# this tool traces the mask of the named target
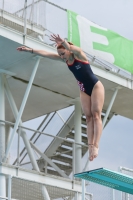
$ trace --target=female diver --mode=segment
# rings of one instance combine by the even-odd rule
[[[52,34],[50,40],[55,42],[57,45],[57,54],[50,53],[43,50],[32,49],[27,47],[23,46],[17,48],[18,51],[25,51],[33,53],[42,56],[57,60],[64,60],[68,66],[70,70],[74,75],[77,80],[80,90],[80,95],[81,105],[84,113],[86,117],[87,129],[88,144],[89,152],[89,160],[91,161],[98,156],[99,144],[100,139],[102,132],[102,126],[101,115],[102,109],[104,102],[104,88],[102,84],[98,79],[93,73],[91,69],[87,58],[85,54],[82,50],[82,49],[70,43],[63,39],[58,35]]]

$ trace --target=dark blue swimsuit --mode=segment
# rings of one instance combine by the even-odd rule
[[[77,80],[78,84],[80,88],[80,90],[84,92],[90,96],[91,96],[94,85],[97,83],[98,79],[94,74],[91,69],[89,63],[83,62],[76,59],[75,58],[73,64],[69,65],[67,62],[68,67],[70,70],[74,75]]]

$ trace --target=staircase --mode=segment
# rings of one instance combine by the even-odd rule
[[[67,140],[63,141],[59,139],[54,139],[45,151],[44,154],[48,157],[62,170],[69,176],[71,174],[72,170],[73,155],[72,154],[72,143],[70,143],[70,141],[74,141],[74,133],[75,135],[74,126],[74,111],[71,116],[69,118],[64,126],[62,127],[57,136],[61,137]],[[53,168],[44,161],[45,160],[41,158],[37,161],[41,172],[42,172],[54,175],[60,176]],[[82,143],[87,145],[87,136],[86,132],[87,132],[86,120],[84,115],[82,115],[81,122],[82,120],[81,128],[82,132],[81,137],[82,135]],[[88,150],[88,148],[82,146],[82,156],[86,155],[85,154]],[[111,112],[106,123],[106,126],[108,122],[109,122],[113,115]],[[102,115],[102,119],[104,118],[105,112],[103,112]]]

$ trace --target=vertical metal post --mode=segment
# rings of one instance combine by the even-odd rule
[[[16,121],[11,137],[9,144],[7,148],[6,153],[4,159],[4,161],[7,157],[9,153],[14,137],[19,124],[21,119],[21,115],[22,116],[25,105],[28,98],[29,93],[34,79],[37,69],[39,65],[40,59],[40,57],[38,57],[35,65],[33,69],[33,71],[30,78],[29,83],[26,90],[21,106],[17,117]]]
[[[74,198],[74,200],[80,200],[78,199],[79,195],[77,191]]]
[[[89,160],[88,157],[85,165],[83,169],[83,172],[87,170],[89,170]],[[88,153],[89,154],[89,150]],[[88,156],[89,156],[90,155],[88,155]]]
[[[121,88],[116,88],[111,100],[105,115],[103,121],[103,129],[105,125],[108,117],[111,109],[116,97],[117,93],[118,93],[118,89],[119,89]]]
[[[47,26],[46,15],[46,8],[47,2],[45,1],[43,1],[44,5],[43,9],[45,14],[44,17],[44,22],[43,27],[44,25],[45,30],[47,30]]]
[[[82,200],[85,200],[85,191],[86,193],[85,188],[85,180],[82,180]]]
[[[33,19],[34,13],[33,15],[34,9],[34,0],[32,0],[31,10],[29,20],[32,24],[33,23]]]
[[[45,200],[50,200],[50,198],[47,191],[46,187],[43,185],[42,186],[42,194],[44,198],[44,200],[47,199]]]
[[[73,173],[73,177],[72,177],[74,180],[75,168],[75,143],[73,143],[72,146],[72,155],[73,157],[72,161]]]
[[[32,7],[33,5],[32,10],[32,22],[31,22],[33,25],[34,21],[34,0],[33,0],[33,4]]]
[[[82,179],[82,200],[85,200],[85,194],[86,190],[85,181],[86,180]],[[83,170],[84,171],[86,171],[89,165],[89,159],[87,159],[87,161]],[[88,153],[89,153],[89,152],[88,151]]]
[[[93,200],[93,194],[91,194],[90,199],[91,200]]]
[[[119,195],[118,200],[122,200],[123,192],[119,191]],[[122,173],[122,168],[120,167],[118,167],[118,172]]]
[[[124,200],[130,200],[129,195],[128,193],[125,193],[125,197],[126,199]]]
[[[121,191],[120,194],[120,200],[122,200],[123,193]]]
[[[5,127],[5,149],[6,149],[10,140],[10,132],[11,128],[10,125],[6,124]],[[10,155],[10,153],[6,162],[9,163]]]
[[[23,44],[25,44],[26,37],[27,31],[27,0],[25,0],[24,9],[24,31],[23,40]]]
[[[3,0],[2,5],[2,11],[1,12],[3,18],[4,12],[4,1],[6,0]]]
[[[47,175],[47,168],[48,164],[45,160],[45,172]]]
[[[75,102],[75,113],[74,118],[75,132],[74,139],[75,137],[75,142],[80,143],[81,143],[81,107],[80,102],[81,101],[77,100]],[[75,144],[75,173],[77,173],[81,172],[81,162],[82,154],[82,150],[80,145]]]
[[[38,26],[39,22],[39,2],[37,2],[36,5],[36,13],[37,11],[36,15],[37,21],[36,22]],[[46,28],[45,26],[44,28]],[[44,12],[45,12],[45,11],[44,10]]]
[[[19,128],[18,133],[18,141],[17,154],[17,166],[21,165],[20,164],[19,158],[20,154],[20,138],[21,132],[21,128]]]
[[[0,73],[0,120],[3,120],[4,122],[5,118],[5,103],[4,88],[4,75]],[[4,123],[0,123],[0,161],[1,163],[4,156],[5,152],[5,125]],[[4,175],[0,174],[0,196],[5,197],[6,197],[6,179]],[[0,199],[1,200],[1,197]]]
[[[10,174],[8,177],[8,200],[11,200],[11,190],[12,178]]]
[[[115,191],[116,190],[112,189],[112,198],[113,196],[112,200],[115,200]]]

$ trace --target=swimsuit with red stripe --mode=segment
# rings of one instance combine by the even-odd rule
[[[68,67],[70,70],[74,75],[77,80],[78,84],[80,88],[80,90],[84,92],[90,96],[91,96],[94,85],[97,83],[98,79],[94,74],[92,71],[89,63],[80,61],[76,59],[75,58],[73,64],[71,64],[71,65],[67,63]]]

